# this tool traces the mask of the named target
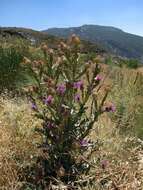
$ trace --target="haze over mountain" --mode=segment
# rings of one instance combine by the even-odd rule
[[[132,58],[143,59],[143,37],[127,33],[120,29],[113,27],[108,26],[92,25],[84,25],[79,27],[61,28],[52,28],[42,31],[45,33],[51,34],[56,36],[66,38],[72,34],[74,33],[74,34],[78,35],[81,39],[89,41],[89,42],[101,44],[106,49],[112,53],[117,55],[129,58]]]

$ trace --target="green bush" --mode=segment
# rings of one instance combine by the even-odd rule
[[[5,46],[0,46],[0,91],[1,93],[4,89],[13,90],[14,90],[18,82],[22,81],[22,69],[20,65],[20,64],[22,61],[24,56],[27,55],[28,55],[27,47],[23,46],[5,45],[7,46],[3,45]]]
[[[138,60],[134,59],[131,59],[127,61],[127,67],[136,69],[137,68],[139,64]]]

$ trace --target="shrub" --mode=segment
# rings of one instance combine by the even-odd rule
[[[19,49],[12,46],[8,47],[4,47],[0,46],[0,91],[4,91],[2,90],[7,89],[11,90],[14,89],[17,81],[20,78],[19,75],[21,71],[20,68],[20,63],[21,63],[23,58],[22,53]]]
[[[24,65],[31,73],[31,74],[36,81],[36,85],[28,88],[28,96],[31,103],[31,107],[35,113],[35,117],[42,119],[42,127],[36,128],[36,131],[43,137],[43,142],[38,146],[41,150],[41,154],[37,159],[37,165],[33,167],[36,168],[33,182],[37,188],[45,189],[46,187],[51,188],[52,184],[56,185],[59,183],[63,183],[72,189],[76,185],[76,181],[84,175],[88,174],[92,165],[89,160],[93,153],[98,147],[98,143],[93,142],[89,138],[90,131],[100,115],[105,112],[114,112],[115,110],[114,105],[110,104],[105,106],[105,101],[108,94],[108,89],[99,103],[97,100],[97,94],[102,77],[99,75],[100,71],[99,59],[95,63],[87,62],[87,64],[79,62],[80,58],[80,39],[74,35],[69,39],[68,44],[61,42],[57,51],[53,51],[43,44],[41,48],[44,53],[45,61],[35,61],[30,63],[30,60],[25,60]]]
[[[138,68],[139,66],[139,61],[136,59],[126,59],[128,60],[124,59],[122,60],[121,61],[121,65],[123,66],[124,65],[129,68],[134,69]]]
[[[134,59],[131,59],[127,61],[127,65],[129,68],[133,68],[136,69],[139,65],[139,64],[138,60]]]

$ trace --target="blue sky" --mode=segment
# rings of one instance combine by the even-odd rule
[[[11,26],[24,27],[31,28],[39,30],[46,29],[52,27],[60,27],[79,26],[85,24],[96,24],[101,25],[114,26],[122,29],[125,31],[143,36],[143,0],[0,0],[0,26]]]

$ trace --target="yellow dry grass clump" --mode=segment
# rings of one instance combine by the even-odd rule
[[[40,122],[36,120],[33,117],[30,110],[29,105],[22,100],[16,99],[8,99],[1,97],[0,100],[0,189],[17,190],[19,189],[21,185],[20,181],[20,177],[22,174],[22,169],[30,164],[32,164],[33,158],[37,153],[37,149],[35,144],[37,141],[37,137],[35,136],[34,129],[35,126],[39,125]]]

